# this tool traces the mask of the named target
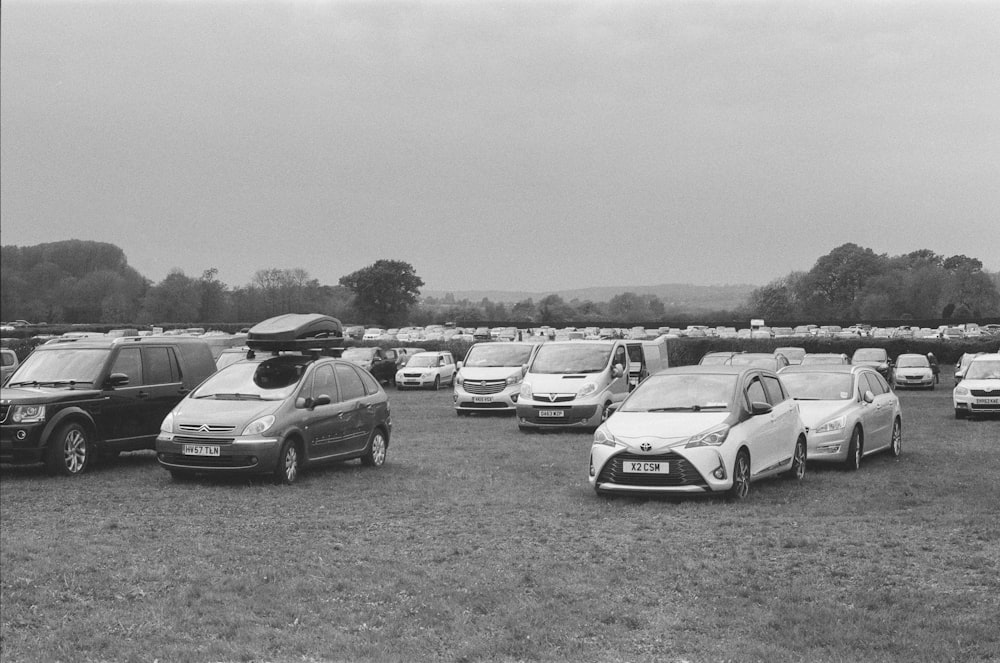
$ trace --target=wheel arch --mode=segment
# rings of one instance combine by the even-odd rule
[[[83,427],[91,442],[97,445],[101,444],[103,440],[98,439],[97,426],[90,414],[81,408],[75,407],[70,407],[59,411],[46,425],[42,432],[43,448],[49,448],[53,434],[60,427],[68,423],[78,423]]]

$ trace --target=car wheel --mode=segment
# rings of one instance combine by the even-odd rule
[[[440,389],[440,376],[435,376],[432,388],[435,391]]]
[[[80,474],[87,468],[92,451],[87,432],[81,424],[71,422],[61,426],[55,433],[52,439],[47,453],[46,464],[47,469],[50,473],[70,476]]]
[[[805,438],[800,437],[797,441],[793,454],[791,467],[786,476],[791,479],[801,481],[804,477],[806,469],[807,455],[807,450]]]
[[[962,409],[956,408],[954,411],[954,415],[956,420],[967,419],[967,412]]]
[[[899,419],[896,419],[893,426],[890,448],[890,452],[893,457],[899,457],[901,454],[902,436],[901,431],[901,424]]]
[[[387,452],[387,444],[386,439],[383,433],[380,429],[375,429],[372,434],[368,449],[361,459],[363,465],[376,467],[380,467],[385,463]]]
[[[274,476],[275,482],[279,484],[290,485],[294,483],[298,477],[300,467],[300,462],[298,448],[292,440],[286,440],[282,446]]]
[[[749,454],[745,449],[741,449],[738,453],[734,463],[732,476],[733,480],[733,484],[727,493],[728,497],[735,500],[742,500],[749,496],[750,490],[750,461]]]
[[[857,471],[860,467],[863,454],[863,443],[860,428],[855,427],[851,436],[847,456],[845,459],[845,468],[851,471]]]

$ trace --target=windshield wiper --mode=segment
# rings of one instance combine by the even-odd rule
[[[235,393],[218,393],[204,396],[200,396],[197,398],[212,398],[220,400],[264,400],[259,394]]]
[[[728,407],[723,405],[705,405],[705,406],[695,404],[688,406],[679,406],[669,407],[653,408],[646,411],[649,412],[658,412],[681,411],[692,411],[697,412],[703,409],[724,409]]]
[[[23,386],[59,386],[68,385],[72,387],[78,384],[90,383],[92,381],[86,380],[63,379],[63,380],[39,380],[14,382],[7,385],[8,387]]]

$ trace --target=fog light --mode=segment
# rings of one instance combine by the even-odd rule
[[[592,458],[591,456],[590,463],[589,473],[591,477],[595,476],[595,469]]]
[[[726,472],[724,466],[720,465],[720,466],[716,468],[713,472],[713,476],[718,480],[722,480],[726,479]]]
[[[26,439],[27,435],[26,431],[22,430],[19,430],[16,432],[16,436],[18,440],[22,440]]]

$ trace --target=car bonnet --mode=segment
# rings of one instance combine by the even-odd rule
[[[637,446],[640,440],[653,438],[668,441],[678,441],[701,433],[727,421],[731,421],[732,412],[712,410],[699,412],[616,412],[604,423],[608,430],[616,439],[626,443],[634,441]]]
[[[798,401],[801,419],[806,427],[811,429],[831,419],[847,413],[858,405],[856,400],[818,400],[816,401]]]
[[[186,424],[229,425],[242,431],[242,427],[261,416],[273,414],[286,400],[227,400],[186,398],[174,408],[173,412],[175,425]]]

